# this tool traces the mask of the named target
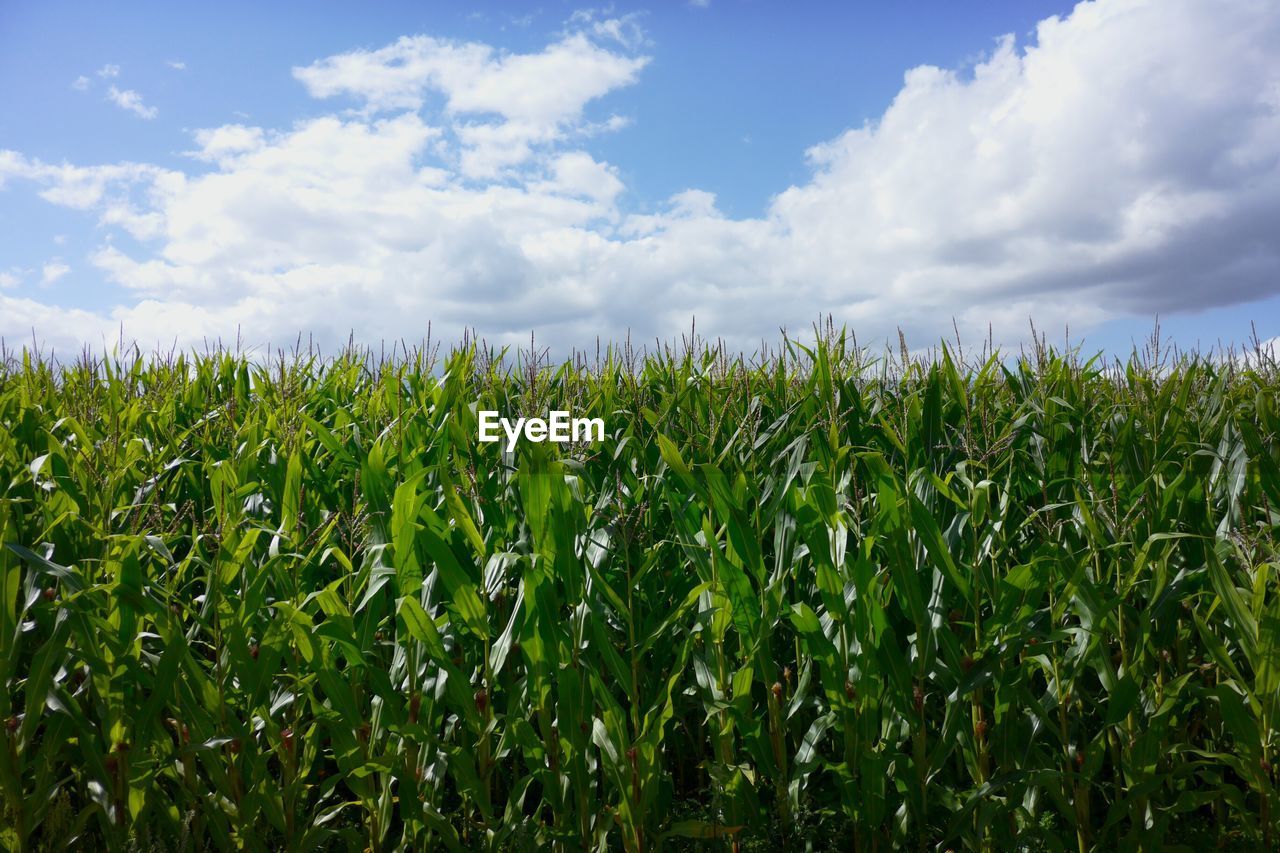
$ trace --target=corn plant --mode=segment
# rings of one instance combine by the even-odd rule
[[[1268,849],[1280,844],[1275,762],[1280,761],[1279,371],[1264,359],[1141,351],[1115,362],[1040,346],[1018,356],[941,347],[925,357],[869,351],[831,327],[750,358],[698,339],[645,354],[622,347],[557,363],[468,341],[439,359],[437,350],[311,352],[85,356],[67,364],[28,350],[0,357],[0,845],[5,849],[483,850],[888,849]],[[606,421],[603,443],[478,443],[478,411],[535,417],[557,408]]]

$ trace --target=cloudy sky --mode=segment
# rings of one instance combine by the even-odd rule
[[[1120,352],[1148,334],[1158,313],[1166,333],[1188,345],[1280,336],[1280,4],[1270,0],[942,0],[896,4],[711,0],[615,5],[296,2],[191,4],[9,0],[0,7],[0,338],[70,348],[126,339],[189,346],[217,338],[264,342],[421,339],[430,320],[437,338],[472,328],[492,341],[587,345],[599,337],[670,338],[690,326],[746,347],[829,312],[870,341],[902,330],[919,346],[955,335],[1017,343],[1031,318],[1050,335]]]

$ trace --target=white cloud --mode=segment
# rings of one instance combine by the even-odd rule
[[[28,298],[8,296],[0,292],[0,336],[11,346],[38,341],[41,347],[57,348],[63,351],[76,350],[85,345],[104,347],[118,339],[118,332],[113,334],[101,315],[85,310],[55,306]],[[199,338],[188,338],[193,344]]]
[[[587,104],[633,82],[650,59],[606,48],[593,33],[610,22],[592,20],[583,22],[587,30],[570,31],[540,52],[523,54],[503,52],[488,45],[422,36],[404,37],[386,47],[374,51],[356,50],[293,69],[294,75],[317,99],[349,94],[363,102],[365,114],[402,110],[420,110],[432,94],[443,99],[443,117],[462,142],[458,165],[469,178],[491,178],[530,161],[536,149],[564,139],[569,134],[601,130],[582,117]],[[635,25],[614,22],[626,32]]]
[[[609,205],[625,188],[614,167],[595,161],[588,153],[577,151],[558,156],[551,164],[554,179],[551,183],[539,185],[550,190],[573,196],[585,197]]]
[[[496,113],[508,119],[529,120],[552,124],[576,116],[588,101],[633,81],[647,60],[610,53],[578,32],[536,54],[508,54],[484,44],[421,36],[403,37],[389,46],[374,51],[356,50],[293,69],[294,76],[318,99],[347,94],[363,100],[370,111],[420,109],[430,91],[444,94],[448,111],[455,113]]]
[[[112,85],[108,92],[108,99],[123,109],[130,111],[144,119],[154,119],[158,114],[158,109],[145,105],[140,94],[133,90],[121,90]]]
[[[1265,235],[1280,227],[1280,112],[1258,98],[1259,83],[1280,80],[1280,56],[1263,47],[1280,39],[1280,11],[1260,3],[1238,2],[1208,8],[1190,0],[1175,2],[1105,2],[1082,4],[1067,19],[1049,18],[1038,27],[1038,45],[1020,53],[1010,37],[968,77],[934,67],[912,69],[893,104],[877,124],[853,130],[809,152],[818,171],[812,183],[783,192],[772,213],[800,241],[797,269],[805,279],[824,272],[826,298],[846,300],[870,316],[906,309],[974,314],[1018,300],[1085,318],[1125,311],[1167,311],[1245,299],[1273,292],[1280,251]]]
[[[84,75],[80,75],[72,82],[71,87],[78,91],[86,91],[90,85],[90,79]]]
[[[634,49],[649,43],[640,21],[643,16],[639,13],[630,13],[620,16],[613,16],[612,10],[581,9],[574,12],[570,19],[571,25],[580,28],[602,42],[613,41],[625,47]]]
[[[261,128],[236,124],[195,131],[195,139],[201,150],[188,153],[194,158],[211,162],[229,162],[238,156],[260,150],[264,144],[264,134]]]
[[[966,338],[1017,339],[1032,315],[1043,328],[1069,322],[1074,333],[1117,316],[1227,305],[1277,293],[1280,271],[1280,53],[1280,7],[1250,0],[1212,5],[1190,0],[1098,0],[1040,24],[1033,47],[1002,40],[988,58],[963,71],[924,67],[909,70],[897,96],[878,119],[810,149],[811,177],[777,195],[757,219],[728,218],[710,193],[692,187],[652,214],[626,211],[624,173],[581,148],[601,120],[586,114],[591,102],[636,80],[646,60],[583,22],[539,53],[509,54],[485,45],[414,36],[378,50],[344,53],[294,71],[315,97],[354,96],[361,111],[313,118],[282,130],[233,124],[197,132],[188,171],[133,164],[88,167],[55,165],[0,150],[0,181],[31,180],[52,203],[93,211],[108,235],[123,228],[143,246],[104,242],[90,262],[125,294],[109,313],[74,312],[0,294],[0,336],[23,337],[34,324],[68,344],[114,338],[119,327],[145,341],[231,337],[241,327],[247,340],[291,340],[300,328],[323,340],[417,338],[430,320],[446,336],[471,326],[497,343],[520,343],[535,326],[540,339],[566,346],[633,331],[639,341],[679,333],[696,313],[699,328],[747,347],[783,326],[801,330],[824,310],[853,324],[864,342],[904,326],[913,344],[949,335],[953,315]]]
[[[12,270],[0,271],[0,290],[7,289],[11,289],[16,287],[20,281],[19,275]]]
[[[175,60],[170,60],[165,63],[169,68],[180,71],[186,70],[186,62]]]
[[[1280,367],[1280,336],[1264,340],[1259,340],[1236,347],[1231,348],[1225,355],[1236,363],[1245,367],[1273,369]]]
[[[120,66],[115,64],[107,64],[97,71],[97,76],[104,78],[115,78],[119,76],[120,72]]]
[[[48,286],[53,284],[70,272],[70,267],[57,258],[44,264],[41,270],[41,286]]]
[[[50,203],[79,210],[87,210],[118,203],[122,194],[139,185],[158,186],[177,174],[152,165],[129,163],[86,167],[67,164],[53,165],[30,159],[17,152],[0,149],[0,188],[4,187],[7,178],[18,178],[30,181],[41,187],[38,194]]]

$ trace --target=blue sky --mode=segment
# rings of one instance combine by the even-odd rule
[[[1031,316],[1054,337],[1067,324],[1091,346],[1120,351],[1147,334],[1158,311],[1165,331],[1184,344],[1280,335],[1280,280],[1272,226],[1280,223],[1280,62],[1271,57],[1280,15],[1265,2],[1053,2],[783,3],[716,1],[646,5],[375,3],[6,3],[0,10],[0,336],[69,345],[101,343],[112,329],[146,342],[246,336],[258,340],[420,337],[428,320],[446,335],[473,327],[493,340],[524,340],[530,328],[565,346],[634,331],[642,338],[676,335],[697,314],[701,328],[745,345],[829,311],[871,340],[902,327],[923,346],[960,324],[965,334],[1019,342]]]

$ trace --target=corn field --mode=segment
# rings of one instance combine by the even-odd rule
[[[1040,346],[1019,356],[870,354],[838,331],[749,360],[704,343],[638,355],[625,348],[554,363],[469,342],[436,359],[433,349],[251,358],[233,352],[84,358],[63,365],[33,352],[7,353],[0,367],[0,763],[3,849],[209,850],[956,850],[1265,849],[1280,844],[1280,571],[1280,370],[1252,360],[1144,353],[1109,362]],[[560,409],[606,421],[606,440],[591,444],[478,444],[478,409],[518,416]]]

